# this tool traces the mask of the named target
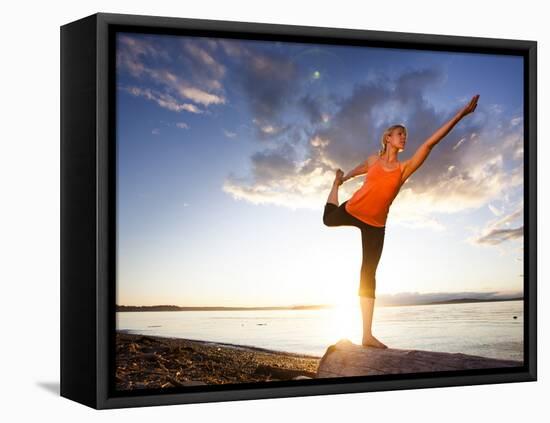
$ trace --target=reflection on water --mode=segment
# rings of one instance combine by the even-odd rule
[[[362,336],[362,326],[359,303],[355,306],[318,310],[225,311],[136,312],[117,312],[117,329],[136,333],[210,341],[252,346],[270,349],[322,356],[328,346],[343,338],[359,344]],[[446,352],[456,352],[505,359],[523,360],[523,301],[417,306],[379,307],[375,309],[373,332],[383,342],[392,348],[419,349]]]

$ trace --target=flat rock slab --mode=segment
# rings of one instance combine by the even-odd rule
[[[417,350],[391,349],[381,349],[354,344],[348,340],[342,340],[329,347],[321,360],[317,371],[316,378],[323,378],[393,374],[433,372],[480,369],[523,366],[523,362],[519,361],[493,359],[479,356],[468,355],[460,353],[451,353]]]

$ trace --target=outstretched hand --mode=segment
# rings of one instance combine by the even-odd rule
[[[477,106],[477,103],[480,96],[478,93],[477,95],[473,96],[469,103],[462,109],[461,108],[460,114],[461,118],[462,118],[469,114],[473,112]]]

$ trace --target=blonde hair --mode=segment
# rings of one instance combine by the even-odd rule
[[[407,135],[407,130],[405,126],[400,124],[396,124],[391,126],[384,130],[384,131],[381,138],[381,148],[378,153],[379,157],[385,154],[387,148],[387,144],[385,140],[387,136],[391,135],[393,131],[394,130],[399,128],[403,130],[403,131],[406,137]]]

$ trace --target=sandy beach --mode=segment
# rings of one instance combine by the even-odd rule
[[[278,352],[256,348],[181,339],[116,333],[116,389],[123,390],[180,387],[203,385],[210,385],[289,380],[315,377],[320,357]]]

